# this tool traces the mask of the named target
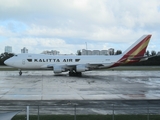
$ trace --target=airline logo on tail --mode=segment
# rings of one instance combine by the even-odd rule
[[[146,50],[147,47],[151,37],[151,35],[145,35],[143,36],[139,39],[129,48],[122,54],[122,58],[120,60],[119,59],[117,63],[112,66],[113,68],[113,66],[117,66],[123,64],[137,62],[141,60],[143,57],[144,59],[144,57]]]

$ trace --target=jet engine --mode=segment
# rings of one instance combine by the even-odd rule
[[[77,65],[76,68],[76,72],[86,72],[84,71],[89,70],[84,66],[86,65]]]
[[[55,74],[56,73],[60,73],[64,71],[63,70],[61,66],[54,66],[53,70]]]

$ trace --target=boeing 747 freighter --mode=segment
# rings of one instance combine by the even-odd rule
[[[81,73],[87,71],[104,68],[110,68],[118,66],[125,64],[129,64],[131,63],[143,61],[148,59],[147,55],[146,57],[145,55],[146,49],[150,40],[151,36],[152,35],[144,35],[139,39],[130,47],[123,53],[119,55],[82,55],[78,56],[68,55],[54,55],[34,54],[18,54],[6,60],[4,63],[9,66],[14,67],[20,70],[20,71],[19,74],[22,75],[22,71],[21,70],[27,70],[25,69],[31,70],[35,70],[48,69],[53,70],[54,73],[58,73],[65,72],[69,71],[69,76],[81,76]]]

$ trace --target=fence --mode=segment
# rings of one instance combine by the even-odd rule
[[[0,104],[0,112],[15,111],[19,111],[17,110],[23,111],[18,114],[19,115],[26,115],[26,119],[29,120],[29,115],[37,115],[37,119],[40,120],[40,116],[43,115],[72,115],[75,117],[72,119],[76,120],[77,119],[77,115],[108,115],[112,116],[108,119],[113,120],[115,120],[117,115],[144,115],[146,116],[146,120],[153,120],[149,117],[155,115],[159,115],[160,111],[160,101],[158,100],[151,100],[143,101],[145,100],[133,101],[125,101],[127,100],[121,101],[107,101],[103,100],[105,101],[55,101],[49,101],[49,103],[45,101],[45,103],[42,103],[38,101],[36,102],[38,103],[30,101],[30,103],[27,102],[27,100],[24,104],[20,104],[16,105],[15,106],[16,100],[14,104],[10,105],[7,104],[5,105]],[[160,116],[159,116],[159,120],[160,118]]]

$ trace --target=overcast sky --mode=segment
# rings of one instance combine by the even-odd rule
[[[92,50],[97,49],[102,50],[111,48],[115,48],[115,50],[126,50],[132,43],[145,34],[152,34],[151,40],[149,44],[148,50],[152,51],[153,50],[160,51],[160,0],[0,0],[0,53],[4,53],[4,46],[12,46],[13,52],[16,53],[20,53],[22,48],[26,46],[29,50],[29,53],[40,53],[45,50],[57,50],[63,54],[67,53],[71,53],[75,54],[77,50],[85,49],[87,44],[87,48]]]

